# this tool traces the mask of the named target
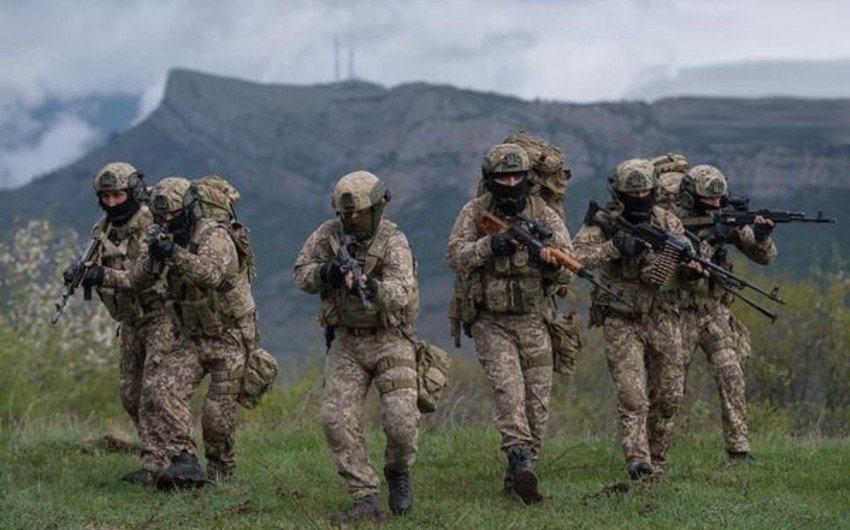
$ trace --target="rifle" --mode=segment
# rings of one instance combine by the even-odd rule
[[[597,279],[594,274],[586,270],[582,264],[572,256],[556,248],[550,246],[541,241],[552,237],[551,232],[537,223],[522,216],[514,216],[518,223],[510,224],[489,212],[484,212],[479,222],[479,227],[483,233],[490,234],[506,232],[515,240],[528,248],[530,252],[538,254],[545,249],[554,257],[558,265],[565,267],[577,276],[584,279],[625,305],[632,306],[625,299]]]
[[[350,235],[340,235],[339,238],[331,238],[330,242],[343,275],[351,272],[354,279],[354,284],[353,289],[360,299],[365,309],[370,310],[372,305],[366,293],[368,289],[368,280],[362,271],[362,264],[349,253],[348,246],[356,242],[354,236]]]
[[[715,222],[730,227],[740,227],[754,224],[757,215],[776,223],[784,223],[799,222],[823,224],[828,223],[832,224],[836,223],[836,218],[825,217],[823,210],[818,210],[816,217],[807,217],[804,212],[797,212],[765,209],[749,210],[749,198],[737,197],[729,199],[728,203],[729,207],[721,211],[716,217]]]
[[[678,265],[683,263],[696,262],[716,281],[724,288],[741,290],[748,288],[777,303],[783,304],[787,303],[778,294],[780,286],[776,286],[769,292],[714,263],[698,255],[688,243],[681,240],[662,229],[645,223],[637,224],[631,223],[622,216],[613,216],[601,207],[597,201],[591,200],[586,219],[591,219],[599,226],[604,228],[612,226],[642,241],[660,253],[659,257],[660,263],[652,278],[653,282],[659,286],[665,283]],[[599,211],[605,214],[612,220],[607,223],[598,218]]]
[[[68,301],[79,286],[82,280],[89,268],[86,263],[92,260],[100,248],[101,242],[96,239],[92,239],[82,251],[72,265],[73,272],[73,276],[71,280],[65,284],[64,289],[59,299],[56,303],[56,311],[51,319],[51,324],[56,324],[63,314]],[[91,286],[86,285],[84,289],[83,299],[87,301],[91,300]]]

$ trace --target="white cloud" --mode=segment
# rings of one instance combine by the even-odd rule
[[[389,85],[422,80],[517,95],[580,102],[619,99],[651,72],[676,72],[678,68],[752,59],[817,59],[850,58],[850,40],[845,37],[850,4],[844,1],[754,0],[608,0],[559,2],[550,0],[364,1],[259,0],[248,3],[225,0],[195,1],[92,0],[75,2],[6,2],[0,14],[0,109],[11,101],[28,111],[48,98],[60,101],[94,94],[132,94],[142,97],[140,117],[152,111],[161,96],[164,76],[169,68],[184,67],[265,82],[310,83],[333,80],[333,37],[342,43],[341,71],[346,74],[349,48],[355,51],[355,72],[362,78]]]

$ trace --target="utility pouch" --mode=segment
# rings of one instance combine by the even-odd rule
[[[419,339],[416,343],[416,364],[418,393],[417,406],[420,412],[425,413],[434,412],[445,387],[447,386],[451,363],[451,358],[445,351],[433,344]]]
[[[247,355],[242,384],[236,400],[246,408],[253,408],[257,406],[261,398],[273,386],[279,370],[277,360],[263,348],[254,348]]]
[[[551,338],[553,355],[553,372],[568,376],[573,374],[582,348],[581,327],[580,319],[577,313],[573,312],[566,314],[557,313],[547,323],[549,333]]]

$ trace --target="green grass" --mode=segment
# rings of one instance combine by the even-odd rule
[[[614,440],[574,439],[558,436],[547,441],[538,468],[546,498],[542,504],[528,507],[501,494],[502,457],[497,450],[498,438],[493,428],[470,427],[424,431],[414,475],[416,508],[411,517],[387,520],[386,528],[668,528],[846,528],[850,521],[850,443],[843,440],[793,440],[780,437],[762,438],[755,441],[759,465],[728,465],[719,438],[682,436],[671,453],[672,470],[662,482],[631,487],[628,492],[609,492],[604,488],[626,480],[620,452]],[[122,483],[118,478],[137,464],[134,454],[81,450],[84,441],[104,433],[68,428],[6,431],[0,441],[0,527],[35,529],[62,528],[110,529],[255,528],[327,528],[327,513],[344,507],[348,501],[342,482],[334,472],[319,428],[289,428],[265,429],[251,427],[239,434],[240,461],[235,479],[224,485],[191,492],[163,493]],[[372,430],[369,437],[373,461],[381,465],[382,433]]]

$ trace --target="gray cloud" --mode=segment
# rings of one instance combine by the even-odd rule
[[[96,94],[129,94],[141,97],[140,116],[156,107],[167,69],[178,66],[265,82],[303,83],[328,82],[333,76],[332,38],[337,37],[343,46],[342,67],[345,74],[349,47],[355,51],[355,72],[360,77],[388,85],[421,80],[530,97],[582,102],[618,99],[655,72],[673,75],[683,68],[734,61],[776,59],[812,60],[850,57],[850,39],[845,38],[846,20],[850,19],[850,2],[779,0],[766,4],[757,0],[612,0],[557,2],[544,0],[372,1],[206,1],[172,1],[168,2],[91,0],[76,2],[7,2],[0,15],[0,126],[8,124],[2,108],[16,106],[16,124],[25,135],[28,114],[49,98],[61,101]],[[23,182],[32,175],[17,172],[47,169],[82,153],[85,141],[59,145],[56,139],[71,128],[68,115],[64,123],[47,126],[22,146],[30,152],[0,149],[0,167],[14,172],[12,182]],[[37,151],[42,164],[24,163]]]

